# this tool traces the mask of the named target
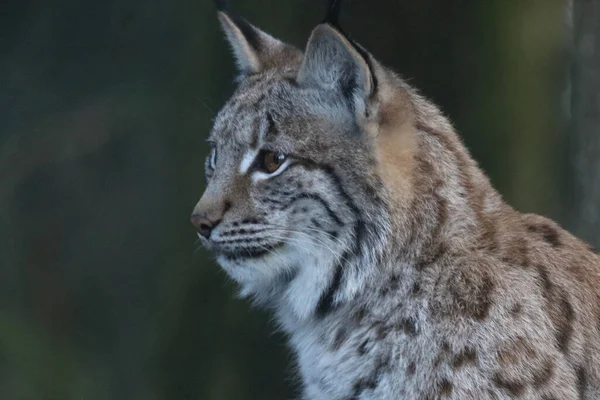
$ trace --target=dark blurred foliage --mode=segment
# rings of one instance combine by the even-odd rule
[[[187,218],[203,190],[203,163],[207,150],[204,142],[214,116],[233,89],[233,64],[209,0],[141,1],[10,0],[2,5],[0,28],[0,399],[130,399],[285,399],[297,395],[292,358],[267,314],[234,297],[235,288],[199,245]],[[568,172],[561,104],[565,72],[563,5],[560,0],[396,0],[348,0],[341,19],[347,31],[385,64],[392,66],[444,109],[500,192],[519,210],[543,213],[564,222],[561,208]],[[303,47],[312,27],[323,18],[324,0],[240,0],[232,4],[238,12],[269,33]]]

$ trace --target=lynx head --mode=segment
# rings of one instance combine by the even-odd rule
[[[399,109],[391,110],[391,97],[395,96],[389,82],[395,78],[388,73],[365,51],[349,39],[337,25],[338,6],[334,0],[326,20],[312,31],[304,52],[271,36],[221,8],[218,13],[222,27],[234,53],[239,72],[238,88],[217,115],[209,140],[212,150],[204,163],[208,187],[193,211],[192,221],[203,244],[217,256],[217,261],[242,288],[242,294],[253,295],[260,300],[287,299],[299,316],[305,316],[316,310],[323,311],[356,292],[382,254],[390,233],[390,196],[402,197],[403,185],[408,185],[409,177],[396,178],[393,187],[385,183],[410,163],[402,158],[405,153],[394,141],[410,147],[409,139],[387,137],[384,127],[397,123],[391,120],[406,113]],[[396,147],[394,172],[382,160],[390,155],[390,147]]]

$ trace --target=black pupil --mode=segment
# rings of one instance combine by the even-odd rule
[[[286,155],[281,153],[277,153],[269,151],[262,151],[260,155],[255,162],[255,167],[263,171],[271,173],[278,169],[283,163],[286,159]]]
[[[263,166],[266,170],[270,172],[274,172],[281,165],[285,159],[284,155],[280,153],[267,152],[264,156],[263,161]]]

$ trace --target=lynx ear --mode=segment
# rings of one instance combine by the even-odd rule
[[[235,16],[225,10],[225,6],[223,1],[215,1],[218,9],[218,15],[222,28],[231,47],[241,76],[255,74],[270,68],[284,66],[294,62],[298,63],[301,58],[301,52],[292,46],[286,44],[278,40],[254,26],[241,17]]]
[[[345,36],[341,30],[330,22],[326,21],[315,28],[311,34],[297,78],[298,82],[302,84],[317,86],[324,89],[339,90],[353,101],[359,100],[366,101],[376,90],[376,81],[371,68],[371,60],[369,54]]]

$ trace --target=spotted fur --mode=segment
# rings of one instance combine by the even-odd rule
[[[504,202],[462,144],[454,129],[440,111],[399,77],[346,37],[333,17],[315,28],[303,52],[270,36],[241,19],[222,10],[218,13],[240,69],[239,87],[218,114],[209,140],[215,149],[206,161],[208,187],[194,210],[193,222],[202,228],[201,240],[217,257],[219,264],[241,286],[241,294],[273,309],[296,354],[304,400],[487,399],[600,399],[600,258],[590,247],[544,217],[518,213]],[[287,156],[277,171],[267,173],[261,165],[266,151]]]

